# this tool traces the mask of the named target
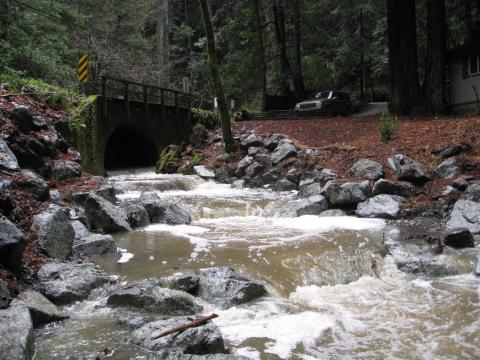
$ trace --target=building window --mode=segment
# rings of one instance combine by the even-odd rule
[[[480,74],[480,69],[479,54],[474,54],[469,57],[468,64],[469,64],[468,69],[468,74],[471,76]]]

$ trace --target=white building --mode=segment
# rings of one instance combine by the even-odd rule
[[[477,100],[475,95],[474,86],[480,97],[480,37],[457,48],[453,49],[448,52],[449,75],[449,105],[453,113],[460,113],[467,110],[477,109]]]

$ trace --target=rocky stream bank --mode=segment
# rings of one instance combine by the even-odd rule
[[[32,99],[2,99],[0,145],[0,323],[0,359],[32,359],[35,353],[34,329],[69,318],[69,307],[101,292],[107,302],[98,308],[108,307],[121,310],[120,325],[130,330],[128,342],[145,353],[144,359],[243,359],[242,355],[229,353],[219,328],[212,322],[157,339],[158,334],[199,319],[212,308],[226,310],[262,297],[269,293],[268,285],[230,267],[209,267],[191,271],[172,269],[171,273],[127,282],[89,262],[89,257],[115,256],[120,259],[126,255],[118,246],[113,236],[142,229],[153,224],[181,226],[190,224],[194,218],[188,206],[162,197],[147,186],[134,198],[117,197],[122,190],[103,178],[81,173],[79,153],[74,149],[74,137],[68,128],[68,115],[49,109]],[[457,155],[471,151],[469,147],[451,146],[438,153],[439,164],[432,173],[421,163],[400,153],[385,160],[393,177],[386,178],[386,168],[373,159],[358,159],[347,174],[340,175],[336,169],[325,168],[318,162],[318,150],[301,147],[280,133],[262,137],[250,132],[238,138],[240,149],[236,156],[228,159],[223,157],[216,163],[192,164],[189,155],[182,160],[171,155],[167,169],[192,169],[201,179],[231,184],[232,189],[257,188],[288,195],[288,211],[299,218],[320,217],[341,217],[346,223],[355,218],[380,218],[414,228],[409,239],[385,239],[382,251],[391,255],[396,266],[404,272],[439,276],[454,275],[468,271],[480,276],[479,259],[469,270],[454,268],[441,255],[461,248],[462,254],[471,250],[476,258],[480,231],[480,178],[456,159]],[[434,207],[418,210],[414,201],[422,196],[432,179],[445,181],[445,187],[435,200]],[[107,357],[114,349],[106,348],[98,353],[97,358]],[[212,133],[209,143],[221,145],[217,134]],[[72,352],[70,359],[87,359]],[[201,155],[202,149],[193,151]]]

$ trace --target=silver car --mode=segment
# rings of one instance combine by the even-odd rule
[[[296,104],[295,110],[299,112],[312,112],[326,114],[336,115],[340,114],[346,116],[350,115],[352,108],[352,103],[349,95],[344,92],[338,91],[322,91],[317,94],[313,99],[304,101]]]

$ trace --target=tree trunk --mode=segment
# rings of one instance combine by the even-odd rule
[[[471,0],[464,0],[465,21],[465,42],[469,42],[471,40],[473,27],[472,11]]]
[[[157,26],[157,40],[158,62],[159,82],[159,86],[163,87],[167,87],[169,80],[169,71],[168,67],[169,57],[168,30],[169,24],[168,5],[168,0],[157,0],[158,15]]]
[[[264,49],[263,34],[261,16],[260,11],[259,0],[254,0],[256,16],[257,33],[259,49],[258,56],[258,60],[260,72],[261,89],[262,93],[262,103],[261,107],[263,113],[266,111],[267,84],[266,81],[266,67]]]
[[[445,90],[446,82],[446,17],[445,0],[427,0],[427,52],[424,84],[426,105],[428,111],[433,114],[443,114],[446,110],[446,94]]]
[[[273,7],[275,30],[280,53],[280,87],[281,95],[285,96],[290,93],[289,83],[290,73],[290,67],[287,55],[286,39],[285,28],[285,10],[280,0],[273,0]]]
[[[391,91],[391,102],[392,110],[401,115],[406,115],[422,112],[422,100],[420,96],[418,77],[417,45],[416,36],[415,0],[387,0],[387,14],[388,30],[389,52],[390,75]]]
[[[301,6],[302,0],[291,0],[293,7],[293,12],[294,34],[294,53],[293,76],[293,81],[296,95],[303,100],[306,96],[306,92],[304,82],[302,70],[301,53]]]
[[[215,41],[212,22],[207,0],[199,0],[201,7],[207,40],[208,54],[208,62],[210,69],[219,107],[221,118],[221,123],[223,138],[225,146],[225,152],[231,152],[235,151],[235,143],[233,139],[230,121],[230,116],[227,102],[224,91],[217,57]]]

